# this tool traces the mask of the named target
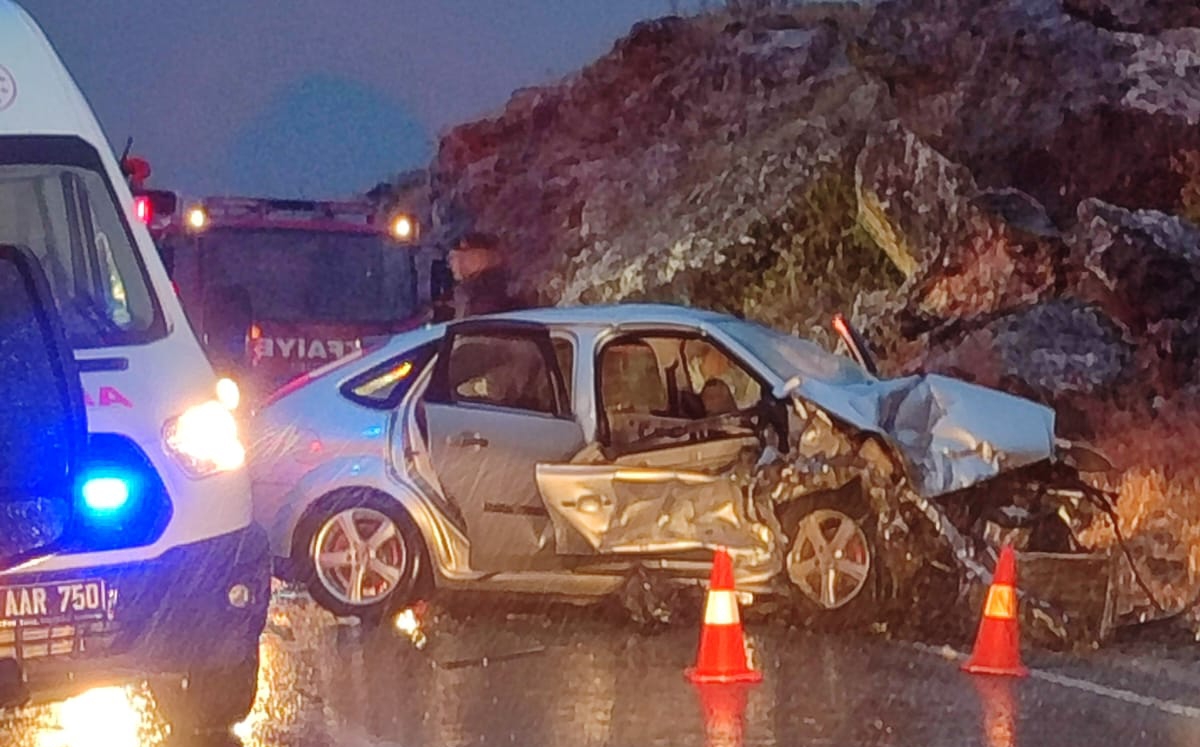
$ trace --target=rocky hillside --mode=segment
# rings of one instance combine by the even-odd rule
[[[1200,593],[1200,472],[1190,451],[1200,440],[1200,229],[1191,221],[1200,220],[1200,12],[1195,4],[1165,0],[893,0],[865,5],[821,3],[781,10],[664,18],[638,25],[604,57],[556,85],[518,91],[502,112],[447,132],[431,169],[433,233],[446,243],[471,226],[503,236],[519,274],[513,288],[537,304],[663,299],[728,310],[824,339],[830,313],[849,309],[894,373],[920,369],[950,372],[1054,404],[1067,434],[1087,437],[1107,448],[1120,464],[1124,528],[1152,572],[1165,608],[1179,611]],[[1149,609],[1130,583],[1126,611]]]

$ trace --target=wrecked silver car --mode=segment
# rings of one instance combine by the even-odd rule
[[[1055,439],[1053,409],[941,375],[880,379],[852,331],[845,338],[858,361],[796,337],[731,316],[671,306],[619,305],[531,310],[470,319],[406,333],[295,383],[256,415],[251,463],[258,520],[270,530],[280,575],[305,582],[315,600],[337,614],[376,617],[415,597],[443,589],[487,589],[593,599],[617,594],[641,617],[668,617],[653,588],[701,585],[707,577],[713,547],[726,547],[734,558],[739,591],[771,599],[815,622],[843,624],[912,619],[914,604],[940,609],[987,583],[997,546],[1010,541],[1028,560],[1027,606],[1050,632],[1085,623],[1094,639],[1111,628],[1111,609],[1079,611],[1079,575],[1110,596],[1111,558],[1087,553],[1076,541],[1078,531],[1111,506],[1111,497],[1089,487],[1078,474],[1106,463],[1084,448]],[[1063,566],[1076,568],[1068,584],[1060,581]]]

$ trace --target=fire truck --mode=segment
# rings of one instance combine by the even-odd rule
[[[215,368],[238,381],[251,407],[302,375],[364,347],[369,341],[419,326],[427,319],[431,300],[428,262],[421,259],[420,222],[411,211],[383,212],[374,200],[322,201],[244,197],[211,197],[186,202],[170,191],[145,189],[144,180],[134,184],[135,213],[149,226],[191,324],[204,345]]]

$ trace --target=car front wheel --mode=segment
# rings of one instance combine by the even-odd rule
[[[800,613],[811,625],[840,627],[868,622],[876,613],[876,594],[877,558],[869,531],[869,510],[856,499],[845,500],[845,493],[837,493],[822,499],[802,501],[791,509],[784,521],[791,539],[785,559],[786,576],[795,592]]]
[[[336,498],[305,521],[298,531],[296,551],[310,594],[318,604],[338,616],[356,616],[367,621],[376,621],[413,598],[423,569],[425,554],[419,534],[403,510],[388,499],[371,495],[365,499],[349,495]]]

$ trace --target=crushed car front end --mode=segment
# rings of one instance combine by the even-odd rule
[[[778,507],[809,494],[834,489],[856,481],[871,507],[880,565],[888,570],[881,582],[896,609],[940,611],[957,600],[953,608],[974,613],[988,584],[1001,545],[1012,545],[1023,570],[1019,591],[1032,636],[1050,646],[1091,646],[1110,636],[1115,626],[1113,601],[1116,557],[1109,549],[1091,550],[1080,541],[1081,532],[1095,521],[1114,516],[1115,497],[1084,480],[1084,471],[1108,469],[1107,461],[1084,446],[1056,439],[1054,410],[1041,404],[944,376],[924,375],[888,380],[873,379],[841,387],[803,380],[790,382],[792,444],[774,478]]]

